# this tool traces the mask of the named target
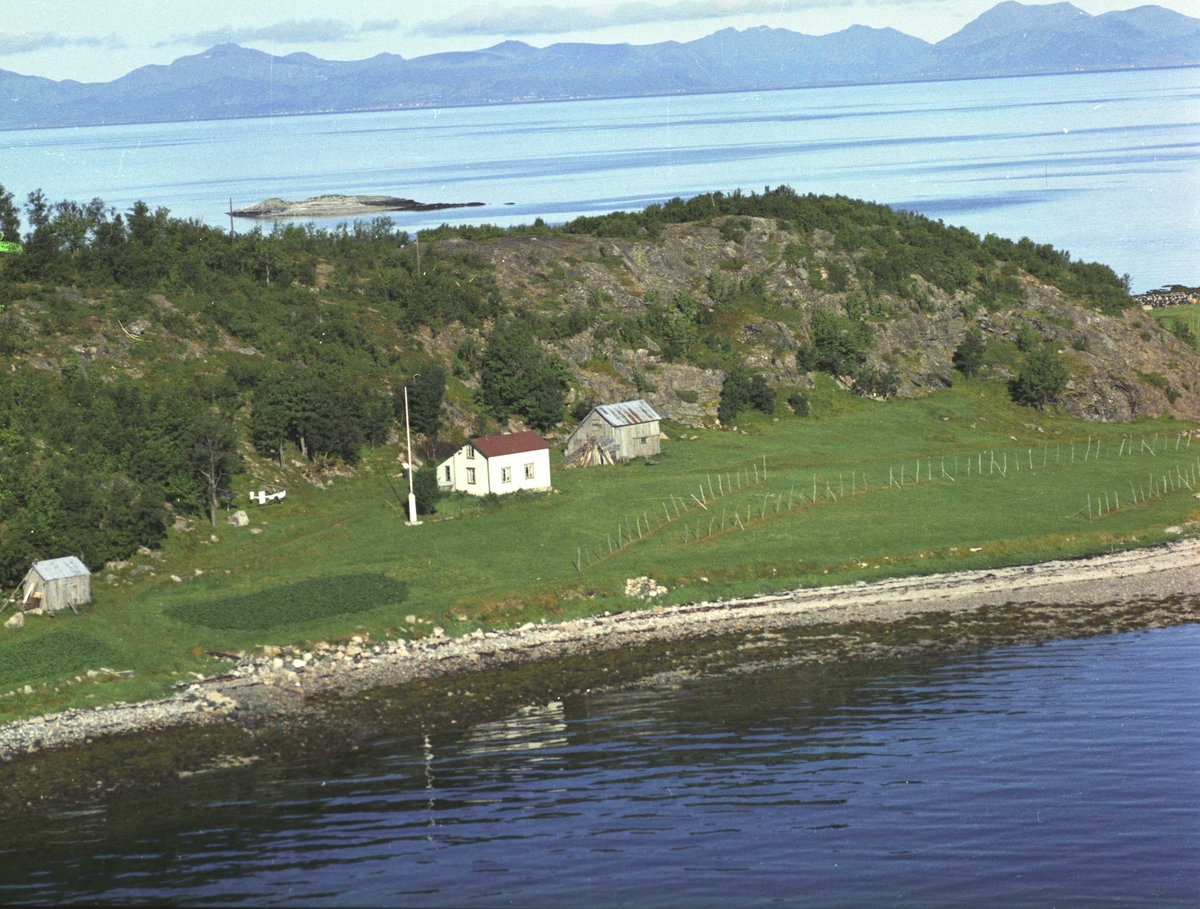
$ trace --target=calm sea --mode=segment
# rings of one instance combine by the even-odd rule
[[[1200,899],[1200,625],[1024,647],[927,662],[764,673],[661,690],[612,693],[532,706],[500,721],[445,735],[384,737],[361,752],[331,763],[258,768],[218,785],[188,781],[166,796],[27,822],[0,835],[0,901],[403,906],[884,906],[1195,907]]]
[[[985,233],[1047,241],[1084,259],[1102,261],[1132,276],[1135,291],[1170,283],[1200,284],[1200,68],[636,99],[32,131],[0,132],[0,183],[21,196],[39,186],[53,199],[99,197],[123,209],[139,198],[215,225],[226,225],[230,197],[235,207],[273,196],[296,199],[329,192],[393,194],[428,202],[485,202],[481,209],[393,217],[408,230],[449,222],[527,223],[540,216],[551,222],[713,190],[755,190],[787,182],[800,192],[835,193],[901,206]]]

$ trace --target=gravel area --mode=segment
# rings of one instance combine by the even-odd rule
[[[649,606],[643,610],[550,624],[530,624],[503,632],[476,631],[461,638],[448,639],[435,628],[434,635],[412,643],[393,641],[374,643],[360,636],[345,644],[320,643],[310,648],[270,648],[245,656],[228,672],[191,684],[177,696],[157,701],[63,712],[9,724],[0,729],[0,760],[8,761],[19,754],[83,744],[98,737],[223,721],[243,715],[285,716],[305,711],[307,699],[333,693],[347,694],[531,660],[545,660],[666,641],[839,622],[893,622],[924,612],[965,612],[1012,603],[1079,606],[1148,601],[1195,594],[1200,586],[1200,542],[1186,540],[1164,546],[1079,560],[808,589],[750,598],[675,606]]]

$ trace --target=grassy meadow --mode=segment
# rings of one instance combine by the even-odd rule
[[[172,533],[161,559],[140,556],[127,568],[93,576],[94,602],[77,616],[29,617],[24,628],[0,635],[0,696],[0,721],[25,713],[157,696],[189,673],[214,671],[216,653],[370,633],[373,638],[425,636],[437,625],[453,633],[642,607],[624,594],[625,579],[648,574],[670,590],[655,602],[675,603],[901,575],[1014,564],[1158,543],[1200,516],[1200,440],[1190,442],[1190,424],[1168,420],[1093,425],[1012,405],[1000,383],[960,380],[953,389],[918,400],[880,403],[854,397],[822,378],[813,393],[814,417],[747,415],[735,431],[693,430],[669,424],[659,463],[554,472],[555,492],[486,502],[462,497],[447,498],[421,527],[407,527],[385,476],[400,473],[396,447],[376,449],[352,478],[336,478],[325,490],[296,481],[281,506],[245,506],[251,478],[239,477],[239,504],[251,515],[251,528],[199,525],[189,533]],[[85,673],[102,668],[134,671],[134,678]]]
[[[1200,306],[1194,305],[1181,305],[1161,308],[1153,310],[1149,313],[1154,320],[1164,327],[1170,328],[1173,324],[1185,324],[1195,337],[1200,338]]]

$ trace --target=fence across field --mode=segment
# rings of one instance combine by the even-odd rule
[[[572,560],[577,573],[649,540],[683,548],[720,540],[725,534],[746,532],[766,522],[884,493],[901,494],[913,488],[939,484],[954,491],[945,506],[975,507],[968,497],[975,483],[1035,483],[1040,475],[1053,478],[1042,501],[1064,518],[1096,519],[1179,492],[1193,493],[1200,485],[1200,458],[1190,455],[1191,433],[1124,435],[1119,440],[1089,437],[1085,440],[1045,442],[1041,445],[942,453],[836,471],[801,472],[793,467],[772,467],[765,458],[725,471],[696,474],[694,487],[671,490],[611,526],[595,528],[589,541],[577,546]],[[898,518],[904,507],[895,502]],[[1122,501],[1120,490],[1129,487]]]

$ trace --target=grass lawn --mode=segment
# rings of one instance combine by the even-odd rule
[[[1196,335],[1200,338],[1200,306],[1194,305],[1180,305],[1151,310],[1149,314],[1159,325],[1169,328],[1174,324],[1183,323]]]
[[[671,590],[660,602],[684,602],[813,585],[1076,556],[1171,539],[1164,530],[1200,517],[1200,440],[1193,453],[1182,422],[1164,420],[1134,424],[1090,424],[1011,405],[1001,383],[961,381],[954,389],[915,401],[870,402],[823,384],[813,392],[814,417],[747,415],[735,433],[670,426],[659,463],[554,472],[555,493],[485,503],[463,497],[443,501],[438,515],[419,527],[406,527],[383,474],[399,472],[394,447],[368,456],[357,479],[337,479],[326,490],[295,482],[283,505],[246,508],[260,533],[227,525],[172,535],[161,561],[141,557],[110,585],[103,570],[93,578],[94,602],[77,617],[35,618],[0,637],[0,695],[0,721],[28,712],[157,696],[188,672],[214,670],[213,653],[355,635],[420,637],[439,624],[449,633],[639,607],[622,593],[626,578],[649,574]],[[85,669],[135,670],[135,679],[86,678]]]

